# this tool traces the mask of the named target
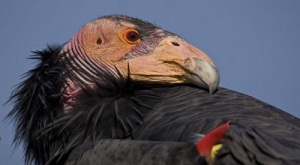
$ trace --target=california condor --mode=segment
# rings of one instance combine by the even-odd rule
[[[9,116],[16,121],[16,129],[15,140],[16,144],[24,142],[26,163],[45,164],[224,164],[300,164],[300,120],[290,114],[249,96],[218,86],[220,78],[217,68],[209,57],[203,52],[188,43],[176,34],[166,31],[150,23],[138,19],[120,15],[112,15],[99,18],[83,26],[76,35],[65,44],[50,46],[41,51],[35,51],[32,58],[39,61],[38,65],[27,73],[24,80],[14,91],[11,98],[15,105]]]

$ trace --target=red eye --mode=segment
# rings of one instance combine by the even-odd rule
[[[137,43],[140,39],[140,34],[135,30],[129,30],[125,32],[125,39],[128,43],[133,44]]]

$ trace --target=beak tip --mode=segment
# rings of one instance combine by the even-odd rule
[[[209,87],[208,91],[209,89],[209,94],[213,94],[218,88],[218,84],[217,86],[211,87]]]
[[[195,68],[191,70],[192,74],[189,74],[189,76],[187,76],[191,84],[192,83],[193,84],[201,87],[207,89],[210,94],[213,94],[218,88],[220,77],[219,72],[217,68],[213,63],[209,63],[199,58],[194,58],[192,59],[195,67],[192,68]]]
[[[210,95],[211,94],[212,94],[217,91],[219,85],[220,79],[220,75],[217,68],[215,68],[215,73],[216,71],[215,76],[215,81],[214,81],[210,84],[208,86]]]

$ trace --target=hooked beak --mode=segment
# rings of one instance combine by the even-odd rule
[[[171,36],[162,40],[155,49],[154,51],[146,55],[136,57],[129,60],[130,71],[130,75],[133,80],[138,81],[143,81],[149,83],[160,83],[181,84],[185,83],[189,84],[193,84],[200,87],[207,89],[209,93],[213,93],[217,89],[220,80],[220,76],[218,70],[212,61],[205,53],[186,42],[180,38],[175,36]]]

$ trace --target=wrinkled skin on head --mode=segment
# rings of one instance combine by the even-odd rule
[[[81,80],[92,86],[94,78],[100,76],[92,72],[100,68],[104,68],[111,71],[118,78],[118,73],[125,77],[129,76],[133,81],[149,84],[184,84],[189,83],[209,90],[210,94],[217,89],[219,82],[219,74],[217,69],[210,58],[203,52],[185,41],[175,34],[165,31],[151,24],[138,19],[121,16],[112,16],[110,17],[104,17],[95,20],[83,26],[80,30],[65,46],[62,51],[64,55],[77,58],[73,65],[74,68],[80,68],[87,71],[90,75],[85,77],[79,76]],[[69,81],[69,87],[72,88],[69,93],[73,94],[79,91],[75,84]]]

